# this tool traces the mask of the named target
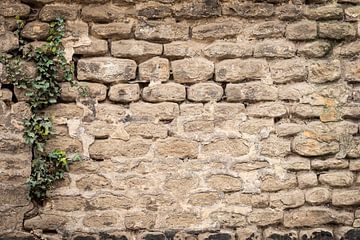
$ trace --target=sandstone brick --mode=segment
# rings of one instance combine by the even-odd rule
[[[109,4],[106,4],[102,5],[85,5],[82,9],[81,14],[82,20],[92,22],[107,23],[115,20],[120,17],[118,16],[124,15],[124,10],[119,7]]]
[[[163,54],[168,57],[176,58],[185,57],[197,57],[201,55],[202,50],[205,45],[202,43],[197,42],[193,41],[175,41],[170,43],[164,44],[164,50]]]
[[[78,63],[78,80],[87,80],[94,81],[102,83],[115,83],[127,81],[135,78],[136,74],[136,70],[137,66],[135,61],[131,60],[123,59],[119,59],[108,57],[93,57],[95,58],[80,59]]]
[[[111,54],[116,57],[137,58],[148,58],[162,54],[162,50],[163,48],[161,44],[152,43],[144,41],[136,40],[121,40],[117,41],[113,41],[111,45]]]
[[[325,23],[319,23],[319,30],[318,28],[319,33],[319,37],[323,38],[338,39],[338,40],[346,38],[354,38],[356,34],[356,30],[353,25],[349,23],[341,22],[329,22]]]
[[[197,1],[178,3],[174,5],[173,9],[175,17],[180,18],[186,18],[190,19],[205,18],[216,16],[220,16],[221,14],[221,10],[220,3],[217,1],[206,2],[199,0],[195,0]]]
[[[213,104],[209,104],[205,105],[205,110],[214,112],[213,113],[215,118],[224,120],[225,119],[239,119],[245,109],[244,105],[240,103],[227,103],[221,102],[219,103]]]
[[[280,210],[269,208],[265,208],[267,209],[253,209],[253,211],[249,214],[248,218],[248,222],[252,224],[255,224],[259,226],[265,226],[280,223],[282,220],[283,216],[283,212]]]
[[[272,40],[268,39],[263,41],[256,44],[254,50],[254,57],[263,57],[276,58],[274,57],[281,58],[291,58],[295,56],[296,50],[297,50],[295,45],[291,42],[284,40],[278,39],[280,40]]]
[[[301,206],[304,205],[305,201],[304,193],[300,190],[292,190],[290,191],[281,191],[276,193],[270,194],[270,206],[275,208],[284,209],[296,208]]]
[[[146,119],[149,118],[153,118],[161,120],[171,120],[178,116],[179,114],[179,106],[175,103],[156,103],[158,104],[144,103],[140,102],[138,103],[134,103],[130,104],[130,112],[131,110],[133,116],[137,118],[142,118]]]
[[[109,98],[111,101],[124,103],[133,102],[139,100],[140,96],[140,88],[138,84],[117,84],[112,86],[111,85],[109,92]]]
[[[360,48],[359,50],[360,45],[360,41],[355,40],[355,41],[350,42],[346,43],[343,43],[334,48],[334,53],[343,57],[352,57],[358,55],[360,52]]]
[[[343,65],[344,67],[344,76],[345,80],[353,82],[360,82],[360,62],[359,60],[356,60],[352,61],[344,61]]]
[[[220,140],[215,140],[215,141],[204,146],[203,147],[203,152],[206,153],[217,154],[224,155],[228,155],[234,157],[238,157],[244,155],[245,155],[249,152],[249,148],[247,143],[243,140],[239,139],[230,139],[224,140],[218,139]]]
[[[138,16],[146,17],[148,19],[162,19],[168,17],[170,17],[172,14],[172,10],[170,6],[170,5],[163,4],[154,2],[147,2],[149,3],[137,4],[136,7],[136,11]]]
[[[160,82],[164,82],[168,80],[170,76],[170,64],[168,59],[156,57],[139,64],[139,77],[140,81]]]
[[[181,158],[179,159],[190,158],[196,158],[198,154],[198,143],[194,141],[187,140],[178,138],[167,138],[166,140],[162,140],[158,141],[155,145],[156,152],[159,156],[166,157]]]
[[[231,60],[225,60],[220,62],[215,65],[215,77],[216,81],[223,82],[240,82],[246,80],[256,80],[264,78],[266,74],[268,69],[267,62],[264,60],[252,59],[244,60],[236,59]]]
[[[259,118],[250,118],[245,121],[239,124],[239,128],[238,128],[241,133],[245,133],[254,135],[256,134],[260,134],[264,132],[266,133],[269,132],[273,132],[273,129],[274,123],[273,119]]]
[[[198,83],[191,86],[187,89],[187,98],[192,101],[197,102],[199,102],[220,101],[222,98],[223,92],[223,88],[219,85],[215,83],[209,83]]]
[[[289,20],[291,21],[296,20],[302,17],[303,13],[301,6],[289,4],[279,6],[276,10],[277,14],[280,20]]]
[[[319,180],[321,183],[329,185],[335,187],[344,187],[352,185],[352,184],[354,181],[354,176],[352,172],[342,171],[340,172],[330,172],[324,173],[319,176]]]
[[[282,138],[279,138],[274,135],[271,135],[270,137],[262,141],[261,142],[261,154],[268,156],[275,157],[284,156],[290,153],[290,141],[286,140]]]
[[[344,206],[359,205],[360,203],[360,191],[356,189],[352,190],[334,190],[332,196],[332,204],[335,206]]]
[[[70,83],[62,83],[61,86],[62,91],[61,94],[60,98],[64,101],[70,101],[68,102],[74,101],[78,98],[83,97],[91,97],[96,99],[99,101],[103,101],[106,99],[107,89],[105,85],[97,83],[93,83],[81,82],[77,85],[82,89],[80,89],[77,87],[73,86],[72,87]]]
[[[274,13],[274,7],[272,4],[264,3],[249,3],[245,2],[243,3],[229,2],[225,2],[222,6],[223,10],[223,14],[226,15],[238,16],[252,18],[260,18],[269,17],[273,15]]]
[[[145,101],[152,102],[161,102],[165,101],[174,102],[180,102],[185,100],[186,95],[186,91],[184,86],[180,84],[174,83],[167,83],[165,84],[155,84],[144,88],[142,92],[142,97]]]
[[[175,82],[182,83],[193,83],[205,81],[213,77],[214,70],[214,64],[204,58],[189,58],[185,59],[173,61],[172,60],[171,65],[172,71]]]
[[[277,61],[271,64],[270,65],[271,78],[277,83],[284,83],[296,81],[302,81],[306,80],[308,72],[305,66],[305,62],[303,60],[299,59],[294,59],[290,60],[283,60]]]
[[[17,37],[11,32],[5,32],[5,34],[0,35],[0,42],[2,43],[0,46],[0,53],[5,53],[14,50],[19,47],[19,41]]]
[[[286,37],[291,40],[311,40],[316,38],[317,36],[317,23],[313,21],[299,21],[301,22],[294,23],[287,26],[286,31]]]
[[[199,40],[212,39],[221,39],[227,37],[233,37],[237,35],[241,30],[241,23],[234,21],[224,20],[226,21],[217,22],[213,22],[195,26],[192,29],[192,38],[195,39]]]
[[[360,161],[356,161],[350,160],[349,166],[349,170],[352,171],[360,171]]]
[[[179,40],[187,40],[189,37],[189,26],[185,23],[166,22],[160,21],[147,21],[145,22],[141,22],[136,26],[135,31],[135,37],[138,39],[158,41],[166,41],[164,42]]]
[[[84,127],[87,133],[95,137],[96,138],[102,139],[110,137],[124,140],[128,140],[129,139],[129,135],[123,130],[123,125],[119,124],[121,125],[112,124],[108,122],[95,120],[89,123],[84,123]]]
[[[273,117],[271,118],[280,117],[286,115],[287,111],[286,106],[280,103],[256,103],[258,104],[253,104],[249,105],[246,109],[247,114],[252,117]]]
[[[316,136],[318,135],[311,133],[313,132],[306,132],[306,131],[294,138],[292,142],[292,150],[300,155],[305,156],[318,156],[337,153],[339,150],[339,143],[333,139],[325,139],[327,138],[321,139],[321,136]]]
[[[215,125],[213,121],[203,120],[196,120],[192,121],[189,121],[185,123],[184,124],[184,131],[187,132],[205,132],[210,133],[214,131]]]
[[[315,91],[315,87],[305,82],[300,82],[302,83],[298,83],[283,85],[279,87],[279,99],[284,100],[289,100],[298,101],[302,99],[305,96],[309,95]],[[296,111],[296,104],[294,107],[294,111]],[[298,107],[301,108],[301,107],[302,106]]]
[[[45,208],[47,207],[51,207],[55,210],[69,212],[74,211],[78,211],[83,210],[83,209],[85,205],[85,199],[81,197],[77,196],[55,196],[54,198],[53,196],[49,202],[46,202]]]
[[[324,56],[330,51],[331,47],[330,43],[326,41],[322,40],[317,40],[317,41],[306,43],[301,46],[299,46],[298,51],[299,54],[306,57],[313,58],[319,58]]]
[[[320,116],[324,111],[324,107],[322,106],[312,106],[308,104],[296,104],[292,106],[291,113],[299,117],[304,118],[319,118]]]
[[[236,227],[245,226],[246,224],[246,217],[243,215],[239,213],[226,211],[215,211],[210,214],[210,218],[214,221],[216,221],[222,227]],[[214,236],[215,237],[223,237],[230,240],[235,239],[234,235],[227,233],[219,233],[215,234],[211,234],[209,237],[204,239],[209,239]]]
[[[87,56],[92,56],[105,55],[108,51],[108,44],[106,40],[99,39],[92,37],[90,37],[90,41],[91,41],[89,45],[84,45],[77,47],[74,48],[74,53],[77,54]]]
[[[66,118],[67,119],[77,117],[77,118],[81,118],[83,115],[83,109],[82,109],[74,104],[67,104],[57,103],[59,104],[49,106],[45,109],[46,113],[54,119]]]
[[[315,159],[311,161],[311,165],[312,169],[320,170],[339,169],[343,169],[348,167],[349,166],[349,162],[347,160],[332,158],[328,158],[330,159],[321,160],[323,159]]]
[[[131,158],[135,157],[144,156],[149,150],[151,145],[149,141],[145,140],[135,139],[130,139],[129,141],[125,141],[117,139],[108,139],[104,140],[97,140],[89,147],[90,157],[94,159],[98,159],[102,160],[107,158],[116,157],[122,156]],[[114,146],[121,146],[121,148],[114,148]]]
[[[285,158],[282,164],[285,169],[294,171],[309,170],[310,170],[310,160],[306,158],[298,156],[289,156]]]
[[[360,19],[360,7],[358,6],[355,6],[351,7],[345,8],[345,19],[348,21],[356,21]]]
[[[269,21],[265,22],[257,24],[254,26],[251,35],[259,39],[268,38],[276,38],[283,37],[285,33],[285,26],[278,21]]]
[[[276,126],[276,132],[279,137],[283,137],[290,136],[294,135],[302,131],[303,129],[302,125],[294,123],[282,123]]]
[[[232,84],[227,84],[226,87],[225,92],[227,100],[228,101],[232,102],[241,101],[273,101],[277,99],[278,95],[278,90],[275,86],[263,84],[259,82],[252,82],[248,83]]]
[[[196,193],[192,194],[189,198],[189,204],[193,205],[194,206],[209,206],[213,205],[217,203],[221,200],[220,196],[218,192],[199,192],[201,193]]]
[[[37,216],[33,218],[28,219],[24,221],[24,228],[28,230],[36,229],[49,230],[56,230],[60,229],[66,224],[69,219],[67,217],[50,214],[42,214],[41,216]]]
[[[139,122],[133,122],[126,126],[125,125],[125,129],[130,135],[131,136],[140,136],[144,138],[166,138],[168,134],[168,130],[167,127],[161,124],[157,124],[144,122],[145,123]]]
[[[299,209],[289,211],[284,213],[284,225],[291,228],[296,227],[312,227],[316,226],[323,225],[334,222],[347,222],[351,221],[352,216],[346,212],[337,212],[328,208],[318,207],[304,207]]]
[[[301,172],[297,174],[297,177],[299,188],[303,189],[305,188],[314,187],[318,185],[318,181],[317,176],[314,172]]]
[[[127,23],[121,22],[111,22],[113,23],[101,24],[93,24],[91,28],[91,33],[97,37],[102,38],[112,38],[116,39],[123,38],[130,38],[133,26],[132,22]]]
[[[64,18],[66,20],[75,20],[77,17],[78,13],[80,9],[79,5],[71,4],[73,5],[59,4],[48,4],[43,7],[40,12],[39,15],[40,20],[48,22],[60,17]]]
[[[126,228],[132,230],[146,229],[150,229],[154,228],[155,225],[156,215],[155,215],[150,212],[139,212],[135,213],[131,213],[126,215],[124,219],[124,223]]]
[[[264,176],[261,183],[261,189],[262,191],[275,192],[280,190],[284,190],[293,188],[297,186],[297,184],[296,177],[293,175],[284,176],[286,177],[283,179],[270,175],[266,175],[268,176]]]
[[[328,188],[320,187],[315,187],[317,188],[313,188],[306,191],[305,196],[307,202],[313,205],[318,205],[330,202],[331,198],[331,193],[329,189]]]
[[[169,228],[173,228],[188,229],[197,224],[199,224],[200,220],[200,219],[196,213],[192,212],[175,212],[165,217],[167,225]]]
[[[13,17],[18,16],[23,17],[29,15],[31,10],[29,6],[25,4],[18,3],[9,1],[2,1],[4,2],[0,3],[0,12],[2,16],[7,17]]]
[[[104,103],[96,105],[95,110],[95,114],[97,119],[100,120],[110,123],[116,123],[125,119],[127,113],[125,108],[124,107],[120,105],[116,105],[108,103]]]
[[[312,83],[322,83],[334,81],[340,79],[341,75],[341,70],[340,61],[338,60],[329,61],[325,60],[321,60],[323,61],[319,61],[312,63],[309,67],[309,74],[308,81]]]
[[[27,38],[33,40],[42,40],[46,39],[50,28],[49,25],[49,24],[41,22],[33,21],[35,22],[30,22],[26,24],[21,32],[21,35],[25,38]]]
[[[207,46],[202,50],[205,56],[209,57],[210,58],[218,58],[216,59],[230,58],[247,57],[252,56],[253,52],[253,48],[251,44],[248,42],[230,42],[220,41],[216,41],[211,44]]]
[[[339,5],[324,5],[326,6],[309,7],[305,8],[304,13],[304,14],[308,19],[317,20],[342,20],[344,15],[342,7]]]
[[[97,228],[101,228],[114,226],[117,224],[118,220],[118,214],[114,212],[105,212],[103,213],[91,213],[84,217],[83,221],[83,225],[87,227]]]
[[[219,191],[226,192],[230,192],[239,191],[243,189],[243,181],[241,178],[223,174],[215,174],[217,175],[212,175],[207,178],[206,182],[208,186]]]

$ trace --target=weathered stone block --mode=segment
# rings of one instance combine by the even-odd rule
[[[352,24],[343,22],[330,22],[324,23],[326,22],[322,23],[319,23],[319,30],[318,28],[319,33],[319,37],[323,38],[338,39],[338,40],[346,38],[354,38],[356,34],[356,30]]]
[[[273,5],[272,4],[264,3],[251,3],[243,2],[245,3],[240,3],[233,1],[235,2],[225,2],[222,7],[223,7],[223,14],[226,15],[238,16],[252,18],[260,18],[269,17],[273,15],[275,10]]]
[[[235,36],[242,30],[241,23],[234,21],[224,20],[226,21],[208,23],[200,25],[194,26],[192,29],[192,38],[195,39],[199,40],[212,39],[219,39],[227,37],[233,37]]]
[[[125,103],[132,102],[139,100],[140,96],[140,88],[138,84],[117,84],[112,86],[111,85],[109,92],[109,99],[112,101],[117,102],[121,102]]]
[[[70,83],[62,83],[61,86],[62,91],[60,97],[63,101],[70,102],[82,97],[91,97],[96,99],[99,101],[104,101],[106,98],[107,92],[107,88],[104,84],[94,83],[80,82],[77,87],[73,86],[72,87]]]
[[[252,59],[246,60],[235,59],[231,60],[225,60],[220,62],[215,65],[215,77],[216,81],[223,82],[240,82],[246,80],[256,80],[264,78],[268,71],[268,66],[265,60]]]
[[[107,23],[116,20],[120,16],[125,14],[125,10],[121,8],[110,4],[105,4],[103,5],[86,5],[82,8],[81,15],[82,19],[85,21],[92,22]]]
[[[301,172],[297,174],[297,177],[299,188],[303,189],[305,188],[314,187],[318,185],[318,181],[317,176],[314,172]]]
[[[304,14],[308,19],[317,20],[342,20],[344,15],[343,8],[339,5],[325,5],[323,6],[314,6],[316,7],[311,6],[306,8],[305,7]]]
[[[358,21],[360,18],[360,7],[358,6],[353,6],[355,7],[351,7],[345,8],[345,19],[348,21]]]
[[[191,19],[202,18],[207,18],[215,16],[220,16],[221,14],[221,10],[220,3],[216,0],[206,1],[198,0],[194,0],[196,1],[178,3],[174,5],[173,10],[175,17],[180,18],[187,18]]]
[[[270,206],[275,208],[284,209],[296,208],[301,206],[305,204],[305,200],[304,193],[300,190],[292,190],[290,191],[281,191],[276,193],[270,194]]]
[[[0,12],[2,16],[7,17],[13,17],[18,16],[23,17],[29,15],[31,10],[29,6],[25,4],[18,3],[9,1],[2,1],[4,2],[0,3]]]
[[[271,192],[275,192],[280,190],[284,190],[293,188],[297,186],[297,181],[295,176],[293,175],[288,175],[283,177],[283,179],[271,175],[267,175],[262,178],[261,186],[261,190]]]
[[[184,101],[186,97],[186,93],[185,86],[175,83],[168,83],[164,84],[155,84],[144,88],[142,92],[142,97],[145,101],[152,102],[161,102],[165,101],[174,102],[179,102]]]
[[[214,71],[214,64],[208,60],[204,58],[188,58],[186,59],[172,61],[171,64],[172,71],[175,82],[182,83],[191,83],[202,82],[212,78]]]
[[[318,40],[316,41],[304,44],[300,46],[299,45],[298,52],[299,54],[310,58],[319,58],[324,56],[330,51],[331,47],[330,43],[326,41],[320,40]]]
[[[43,40],[47,38],[50,27],[49,24],[41,22],[33,21],[35,22],[30,22],[26,24],[21,32],[21,35],[25,38],[27,38],[33,40]]]
[[[179,114],[179,106],[175,103],[159,103],[155,104],[139,102],[140,103],[134,103],[130,104],[130,110],[132,114],[133,117],[138,118],[145,118],[143,119],[153,118],[161,120],[171,120],[178,116]]]
[[[11,32],[5,32],[5,34],[0,35],[0,42],[2,43],[0,46],[0,53],[5,53],[14,50],[19,47],[19,41],[15,34],[14,34]]]
[[[217,175],[212,175],[207,178],[206,182],[208,186],[219,191],[226,192],[231,192],[238,191],[242,190],[243,186],[243,181],[241,178],[223,174],[215,174]]]
[[[360,204],[360,191],[355,189],[353,190],[334,190],[332,196],[332,204],[335,206],[347,206],[356,205]]]
[[[306,201],[307,202],[313,205],[318,205],[330,202],[331,198],[331,192],[328,188],[320,187],[315,187],[317,188],[312,188],[306,191],[305,195]]]
[[[321,60],[310,64],[309,69],[309,74],[308,81],[312,83],[322,83],[334,81],[340,79],[341,75],[341,68],[340,61],[338,60],[329,61],[325,60]]]
[[[269,208],[265,208],[267,209],[253,209],[253,211],[249,214],[248,219],[249,223],[258,225],[259,226],[265,226],[279,223],[282,221],[283,217],[283,213],[281,210]]]
[[[272,40],[268,39],[263,41],[256,44],[254,50],[254,57],[263,57],[276,58],[274,57],[281,58],[291,58],[295,56],[296,50],[297,50],[295,45],[291,42],[284,40]]]
[[[225,58],[232,58],[247,57],[252,56],[253,52],[253,46],[249,43],[251,42],[231,42],[219,41],[215,41],[215,42],[207,46],[202,50],[205,56],[212,58],[222,59]]]
[[[156,215],[155,215],[150,212],[140,212],[138,213],[131,213],[126,215],[124,219],[124,223],[126,228],[131,230],[148,229],[153,229],[155,225]]]
[[[195,193],[190,196],[189,199],[188,203],[194,206],[209,206],[213,205],[217,203],[221,200],[220,196],[218,192],[203,192],[199,193]]]
[[[278,88],[272,85],[267,85],[260,82],[248,82],[250,83],[231,84],[227,84],[226,87],[225,92],[227,100],[228,101],[232,102],[241,101],[273,101],[277,99],[278,95]]]
[[[353,82],[360,82],[360,62],[359,60],[356,60],[352,61],[344,61],[343,65],[344,67],[345,76],[345,80]]]
[[[305,156],[318,156],[337,153],[339,150],[339,144],[334,138],[330,136],[330,137],[331,138],[327,139],[328,136],[324,135],[324,136],[314,134],[313,132],[309,132],[305,131],[294,138],[292,144],[292,150],[300,155]]]
[[[191,86],[187,89],[187,98],[192,101],[199,102],[220,101],[222,97],[223,93],[223,88],[219,85],[215,83],[198,83]]]
[[[61,17],[66,20],[74,20],[78,17],[77,16],[81,6],[73,4],[72,5],[60,4],[48,4],[43,7],[40,12],[39,15],[40,20],[48,22],[56,19]]]
[[[96,36],[100,38],[113,38],[117,39],[122,38],[130,38],[133,26],[132,22],[127,23],[121,22],[111,22],[113,23],[103,24],[93,24],[91,28],[91,33]]]
[[[169,79],[170,75],[170,64],[168,59],[156,57],[139,64],[139,77],[140,81],[161,82],[165,82]]]
[[[328,172],[320,175],[319,177],[319,181],[324,184],[327,184],[334,187],[344,187],[352,185],[352,184],[354,181],[354,176],[352,172],[342,171],[338,171],[340,172]]]
[[[112,57],[93,57],[95,58],[80,59],[78,63],[78,80],[88,80],[103,83],[115,83],[127,81],[136,78],[136,70],[137,66],[136,62],[132,60],[111,58]]]
[[[259,39],[268,38],[276,38],[283,37],[285,33],[285,27],[281,22],[277,21],[269,21],[261,23],[255,25],[252,30],[252,36],[253,36]]]
[[[111,54],[116,57],[137,58],[148,58],[162,54],[162,50],[163,48],[161,44],[152,43],[144,41],[132,40],[121,40],[117,41],[113,41],[111,45]]]
[[[282,157],[290,153],[290,141],[289,141],[285,139],[276,137],[275,135],[271,135],[270,137],[262,141],[261,142],[261,154],[268,156],[275,157]]]
[[[156,152],[159,156],[166,157],[171,157],[184,159],[185,158],[196,158],[198,154],[198,143],[194,141],[184,140],[186,139],[173,138],[169,138],[167,139],[158,141],[155,145]]]
[[[98,229],[101,228],[114,226],[117,224],[118,220],[119,217],[117,213],[113,212],[106,212],[102,213],[91,213],[84,217],[83,222],[83,224],[84,226]]]
[[[312,21],[302,21],[300,22],[294,23],[287,26],[286,31],[286,37],[291,40],[311,40],[316,38],[317,36],[317,23]]]
[[[144,22],[140,22],[136,27],[135,32],[135,37],[138,39],[158,41],[165,41],[165,42],[177,40],[187,40],[189,37],[189,26],[185,23],[166,22],[160,21],[148,21]]]
[[[129,141],[125,141],[116,139],[108,139],[104,140],[97,140],[90,146],[89,150],[91,158],[96,159],[107,159],[107,158],[123,156],[126,157],[138,157],[143,156],[149,151],[151,144],[148,140],[136,139],[130,139]],[[120,146],[122,147],[115,147]]]
[[[247,114],[252,117],[273,117],[271,118],[279,117],[283,116],[287,114],[287,110],[286,106],[280,103],[272,103],[268,102],[270,103],[261,103],[253,104],[249,105],[246,109]]]
[[[172,10],[170,5],[163,4],[155,2],[149,1],[151,2],[137,4],[136,7],[136,11],[138,16],[140,16],[144,17],[148,19],[163,19],[172,15]]]
[[[165,126],[161,124],[148,123],[144,122],[145,123],[139,122],[140,123],[134,122],[126,126],[125,127],[126,132],[132,136],[140,136],[144,138],[166,138],[168,135],[168,128]]]
[[[168,57],[176,58],[191,57],[197,57],[201,55],[201,52],[205,45],[205,44],[193,41],[175,41],[170,43],[164,44],[164,50],[163,54]]]
[[[89,45],[83,45],[74,48],[74,53],[77,54],[87,56],[92,56],[105,55],[108,51],[108,44],[106,40],[99,39],[92,37],[90,37],[90,41],[91,41]]]
[[[204,146],[203,147],[203,153],[208,154],[213,154],[228,155],[234,157],[238,157],[244,155],[245,155],[249,152],[249,148],[247,143],[244,140],[240,139],[228,139],[226,140],[217,140]]]

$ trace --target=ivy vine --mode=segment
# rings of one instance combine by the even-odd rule
[[[51,118],[41,113],[41,110],[48,106],[56,103],[61,94],[61,88],[60,81],[70,82],[73,87],[77,86],[81,93],[83,92],[74,79],[73,64],[66,61],[62,44],[62,40],[65,32],[63,18],[58,18],[50,24],[50,28],[46,42],[43,46],[25,51],[24,47],[27,42],[21,36],[21,31],[26,23],[17,17],[17,29],[14,33],[18,35],[20,47],[10,55],[1,56],[0,61],[5,65],[6,73],[6,77],[14,86],[23,90],[30,106],[33,115],[28,119],[24,119],[24,136],[25,142],[31,146],[33,155],[31,174],[28,180],[29,190],[29,197],[40,204],[42,204],[46,198],[47,191],[51,188],[55,181],[64,179],[64,173],[68,171],[70,164],[75,161],[80,160],[78,155],[70,159],[63,150],[55,149],[50,152],[46,152],[44,147],[53,133],[53,124]],[[24,63],[35,63],[36,67],[36,77],[30,76],[24,68]]]

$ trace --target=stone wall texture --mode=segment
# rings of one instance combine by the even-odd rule
[[[55,122],[55,135],[48,144],[49,149],[60,147],[70,153],[82,153],[86,160],[73,165],[65,180],[55,186],[44,206],[36,207],[28,200],[26,181],[31,171],[31,151],[22,138],[22,119],[30,114],[25,95],[6,81],[4,66],[0,67],[0,239],[64,239],[83,240],[114,239],[175,240],[345,239],[360,240],[360,137],[359,130],[360,106],[360,0],[354,0],[119,0],[1,0],[0,5],[0,52],[10,52],[18,47],[19,41],[14,35],[16,14],[26,19],[27,23],[21,34],[36,46],[46,37],[50,22],[60,15],[66,19],[66,37],[63,41],[68,59],[75,60],[77,80],[89,89],[89,97],[82,97],[69,85],[64,83],[60,101],[46,110]]]

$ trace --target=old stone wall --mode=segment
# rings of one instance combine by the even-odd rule
[[[223,0],[74,0],[1,0],[0,5],[0,52],[10,52],[18,47],[18,39],[14,36],[16,15],[28,21],[21,34],[35,45],[46,37],[50,22],[60,15],[66,19],[66,36],[64,43],[68,59],[74,58],[76,66],[76,79],[89,90],[89,97],[81,96],[65,82],[60,102],[46,110],[56,123],[55,132],[47,147],[65,149],[69,153],[82,153],[86,160],[73,165],[65,181],[55,186],[44,206],[35,208],[27,198],[26,180],[31,171],[31,151],[22,138],[22,119],[30,114],[25,95],[2,78],[0,96],[0,240],[16,236],[31,239],[39,235],[46,239],[140,239],[151,240],[176,239],[180,240],[311,239],[360,239],[360,137],[359,130],[360,108],[360,24],[360,0]],[[4,66],[0,65],[0,75],[3,76]]]

